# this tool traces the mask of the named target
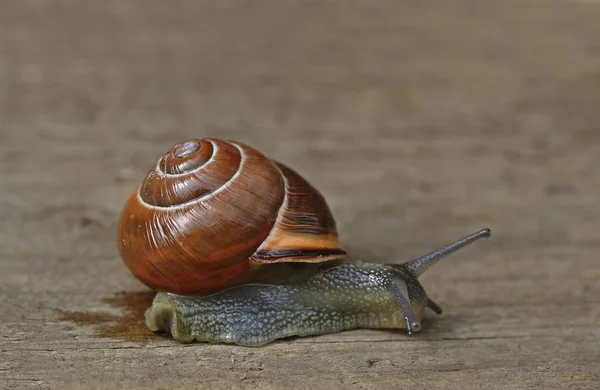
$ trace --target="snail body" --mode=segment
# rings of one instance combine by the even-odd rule
[[[358,328],[387,328],[406,329],[409,334],[419,330],[425,306],[441,314],[441,308],[428,297],[417,278],[428,267],[444,255],[491,233],[487,228],[422,257],[402,264],[380,264],[354,261],[341,246],[335,221],[323,196],[294,170],[265,156],[256,149],[240,143],[211,138],[197,138],[176,144],[157,161],[126,201],[119,220],[118,247],[122,259],[134,276],[157,293],[152,305],[146,312],[146,325],[150,330],[166,332],[180,342],[202,341],[232,343],[251,346],[262,345],[283,337],[323,334]]]

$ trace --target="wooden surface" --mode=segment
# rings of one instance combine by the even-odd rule
[[[593,1],[332,1],[318,2],[254,1],[21,1],[3,2],[0,17],[0,388],[406,388],[600,388],[600,22],[600,3]],[[147,334],[141,324],[143,308],[151,296],[128,272],[116,254],[115,223],[126,197],[156,158],[175,143],[192,136],[215,136],[247,142],[297,169],[324,193],[337,219],[343,242],[354,257],[374,261],[405,261],[477,229],[490,226],[493,236],[455,254],[429,271],[422,280],[430,295],[446,310],[442,316],[428,315],[422,333],[410,338],[399,332],[361,330],[313,338],[286,340],[258,349],[197,344],[182,346],[166,338]]]

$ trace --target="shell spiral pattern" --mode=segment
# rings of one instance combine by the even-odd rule
[[[127,200],[119,220],[118,247],[121,256],[132,273],[142,282],[154,290],[182,294],[205,294],[233,285],[258,266],[274,262],[318,262],[347,257],[346,252],[340,247],[335,221],[322,195],[297,173],[284,165],[266,157],[255,149],[240,143],[209,138],[197,138],[176,144],[158,160]]]

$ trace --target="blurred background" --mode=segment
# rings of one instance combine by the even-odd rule
[[[592,326],[597,320],[579,315],[590,309],[573,305],[597,303],[600,273],[597,261],[600,203],[600,3],[593,1],[484,1],[480,0],[362,1],[126,1],[23,0],[3,2],[0,8],[0,248],[4,298],[11,318],[52,318],[44,308],[63,305],[86,308],[91,300],[116,291],[142,289],[122,265],[116,251],[116,221],[127,196],[159,157],[176,143],[192,137],[217,137],[245,142],[296,169],[324,194],[337,220],[342,241],[354,257],[376,261],[404,261],[485,226],[493,230],[492,238],[443,264],[423,282],[441,306],[464,319],[453,326],[476,326],[468,305],[481,309],[502,304],[508,311],[489,320],[503,329],[526,322],[511,305],[568,301],[570,326]],[[549,318],[558,320],[565,307],[551,307]]]
[[[327,196],[347,243],[384,257],[414,243],[433,242],[433,232],[447,239],[486,225],[496,228],[494,243],[597,242],[599,163],[600,79],[600,6],[575,1],[420,1],[326,2],[226,1],[101,1],[25,1],[3,3],[0,15],[0,130],[3,186],[0,201],[4,222],[28,214],[34,226],[70,224],[68,212],[51,213],[57,209],[96,214],[93,218],[111,226],[127,194],[154,161],[173,144],[190,137],[212,136],[243,141],[297,169]],[[47,244],[40,231],[28,240],[26,246]],[[3,243],[7,251],[19,243],[11,240]]]

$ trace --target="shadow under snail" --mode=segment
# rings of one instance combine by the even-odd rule
[[[119,220],[118,247],[121,257],[134,276],[157,293],[150,308],[146,309],[145,324],[151,331],[168,333],[179,342],[231,343],[248,346],[264,345],[280,338],[334,333],[359,328],[406,329],[408,334],[420,331],[425,307],[441,315],[442,309],[428,297],[417,277],[443,256],[491,234],[489,228],[479,231],[419,258],[400,264],[381,264],[356,261],[340,246],[335,220],[323,196],[295,171],[244,144],[212,138],[197,138],[176,144],[160,158],[127,200]]]

